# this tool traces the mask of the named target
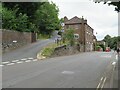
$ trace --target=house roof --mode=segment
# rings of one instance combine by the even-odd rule
[[[77,17],[76,15],[75,17],[74,17],[69,20],[64,23],[66,24],[71,24],[82,23],[82,19]]]

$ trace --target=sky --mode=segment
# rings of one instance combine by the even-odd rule
[[[115,10],[114,12],[115,6],[110,5],[109,7],[108,4],[103,4],[103,2],[99,3],[94,3],[93,0],[48,0],[53,2],[58,6],[59,10],[59,18],[64,18],[62,17],[67,16],[69,20],[70,19],[75,16],[79,17],[83,17],[82,16],[86,19],[87,19],[87,21],[88,25],[89,25],[94,29],[94,33],[98,40],[101,40],[108,34],[113,37],[116,36],[118,36],[118,14]],[[97,35],[96,33],[97,31]]]

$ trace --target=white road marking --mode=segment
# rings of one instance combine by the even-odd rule
[[[19,63],[23,63],[23,61],[18,61],[20,62],[16,62]]]
[[[8,61],[6,62],[2,62],[2,64],[7,64],[11,62]]]
[[[62,74],[74,74],[74,72],[70,71],[63,71]]]
[[[27,60],[25,57],[24,59],[20,59],[23,61]]]
[[[112,65],[115,65],[116,63],[117,62],[112,62]]]
[[[33,58],[28,58],[28,60],[31,60],[35,58]]]
[[[97,89],[100,88],[101,83],[103,79],[103,76],[100,80],[99,85],[98,83]]]
[[[101,79],[102,82],[103,78],[103,76]]]
[[[11,62],[18,62],[20,60],[14,60]]]
[[[39,61],[36,59],[32,60],[35,61]]]
[[[28,61],[24,61],[27,62],[31,62],[31,60],[26,60]]]
[[[0,67],[4,66],[4,64],[7,65],[12,65],[16,63],[23,63],[25,60],[25,62],[38,61],[37,59],[29,58],[23,58],[25,59],[15,60],[14,60],[10,62],[11,61],[2,62],[2,66],[1,64]],[[21,60],[21,61],[20,62],[20,60]]]
[[[8,65],[14,65],[16,63],[8,63],[10,64],[5,64]]]
[[[118,55],[116,55],[116,59],[118,60]]]
[[[0,67],[3,67],[5,65],[0,65]]]
[[[97,89],[100,88],[100,84],[102,83],[99,83],[97,87]]]
[[[103,88],[105,84],[106,78],[105,76],[102,86],[100,87]]]
[[[102,55],[99,57],[107,58],[111,58],[113,56],[109,55]]]

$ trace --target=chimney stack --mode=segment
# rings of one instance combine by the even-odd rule
[[[68,21],[68,19],[65,15],[64,20],[64,22]]]

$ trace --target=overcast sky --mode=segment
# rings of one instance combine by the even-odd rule
[[[113,6],[108,6],[108,4],[103,4],[103,2],[99,3],[94,3],[93,0],[50,0],[48,1],[53,1],[58,7],[60,11],[59,12],[59,18],[64,18],[62,17],[67,16],[69,20],[70,19],[75,16],[82,17],[82,16],[86,19],[87,19],[88,24],[94,29],[94,33],[96,36],[98,40],[102,40],[104,37],[104,36],[108,34],[112,36],[112,37],[114,36],[118,36],[118,14],[115,10],[114,12],[115,7]],[[97,31],[97,35],[96,33]]]

